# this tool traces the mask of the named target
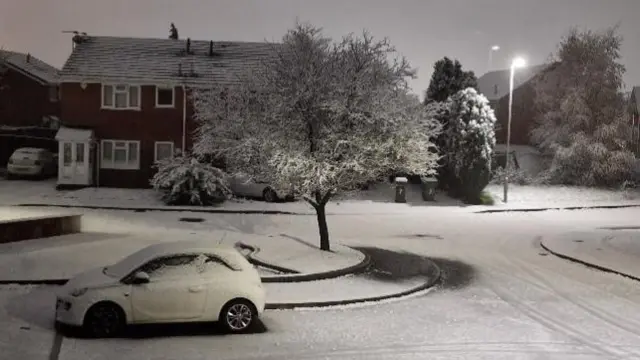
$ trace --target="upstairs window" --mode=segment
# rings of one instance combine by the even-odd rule
[[[132,109],[136,110],[140,109],[140,86],[119,84],[117,85],[110,85],[104,84],[102,87],[102,109],[128,110]]]
[[[166,87],[156,86],[156,107],[161,108],[173,108],[175,105],[175,93],[173,87]]]

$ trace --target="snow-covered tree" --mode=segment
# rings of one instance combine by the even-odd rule
[[[395,51],[387,40],[377,41],[366,33],[359,37],[350,35],[337,43],[321,35],[321,30],[309,25],[298,25],[284,36],[282,44],[273,44],[274,56],[241,79],[241,84],[227,89],[215,88],[194,95],[196,116],[200,124],[194,149],[197,154],[212,154],[225,157],[229,173],[242,172],[269,182],[275,187],[292,191],[302,196],[316,211],[322,250],[330,250],[329,236],[325,206],[335,194],[356,189],[364,183],[378,180],[393,172],[403,172],[426,176],[433,175],[438,158],[431,139],[439,133],[439,123],[432,118],[418,98],[408,93],[407,78],[415,74],[403,58],[393,61],[388,60]]]
[[[173,22],[170,25],[170,30],[169,39],[177,40],[179,39],[179,35],[178,30]]]
[[[551,158],[550,167],[546,175],[551,182],[572,185],[599,186],[611,186],[619,184],[629,179],[634,159],[631,143],[631,128],[627,117],[624,97],[622,93],[624,66],[619,63],[622,39],[616,26],[599,32],[571,30],[561,43],[549,71],[535,83],[536,97],[537,123],[532,132],[532,139],[544,154]]]
[[[468,202],[474,203],[478,201],[482,191],[490,181],[492,157],[496,141],[494,127],[496,122],[496,118],[487,98],[471,87],[461,91],[449,98],[448,102],[448,111],[450,115],[449,125],[444,131],[443,136],[446,148],[450,150],[444,156],[444,162],[448,172],[452,174],[452,192],[457,196]]]

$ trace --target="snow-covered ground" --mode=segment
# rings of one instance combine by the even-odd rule
[[[394,359],[633,359],[640,358],[640,290],[636,282],[617,276],[592,270],[546,254],[538,245],[539,237],[606,226],[632,226],[637,224],[637,211],[633,209],[558,211],[531,213],[441,215],[363,216],[338,216],[329,218],[331,234],[351,244],[365,244],[434,257],[447,273],[445,286],[421,297],[364,307],[290,311],[266,311],[263,320],[267,332],[234,336],[219,336],[213,331],[183,329],[180,333],[162,330],[146,334],[152,337],[105,340],[64,339],[59,356],[60,360],[161,359],[265,359],[269,360],[290,359]],[[12,295],[15,308],[2,314],[2,324],[25,323],[35,328],[51,317],[48,298],[37,288],[29,295]],[[28,355],[32,348],[43,342],[37,333],[29,340],[29,334],[7,334],[1,340],[4,352],[12,358],[45,358]],[[302,231],[311,232],[306,216],[256,223],[256,228],[276,228],[296,236]],[[7,332],[20,332],[18,328],[11,327]],[[15,341],[7,344],[6,336]]]
[[[573,187],[543,186],[526,186],[510,185],[508,204],[503,203],[503,190],[501,185],[489,185],[486,190],[491,194],[496,202],[496,206],[467,206],[441,193],[437,194],[435,202],[426,202],[422,200],[419,187],[415,185],[407,185],[407,203],[401,204],[394,202],[394,187],[390,184],[377,184],[367,191],[341,195],[332,200],[327,206],[327,213],[332,214],[389,214],[424,213],[445,207],[449,211],[471,211],[501,208],[533,208],[630,204],[640,204],[640,190],[619,191]],[[113,207],[185,210],[202,210],[202,207],[168,207],[162,204],[156,193],[150,189],[89,188],[73,191],[55,191],[55,181],[7,181],[0,178],[0,205],[29,204],[67,205],[101,207]],[[281,211],[305,214],[315,214],[311,206],[303,201],[282,203],[267,203],[263,201],[243,199],[231,199],[215,209],[230,211]]]
[[[613,270],[640,279],[640,230],[603,230],[591,231],[571,232],[542,239],[543,244],[552,252],[594,265]]]

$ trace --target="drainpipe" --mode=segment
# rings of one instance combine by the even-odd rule
[[[186,88],[184,84],[182,85],[183,97],[183,106],[182,133],[182,154],[184,155],[186,152],[186,135],[187,107],[187,99]]]

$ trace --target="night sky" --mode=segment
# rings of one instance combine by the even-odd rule
[[[71,49],[71,34],[62,34],[62,30],[76,30],[95,35],[150,37],[167,37],[170,23],[175,22],[181,37],[201,40],[255,41],[278,40],[298,19],[324,28],[325,34],[337,38],[350,32],[360,33],[365,27],[376,37],[388,37],[400,52],[419,70],[417,79],[411,83],[415,92],[421,94],[428,85],[433,63],[444,56],[456,58],[479,76],[487,71],[490,46],[497,44],[502,49],[493,55],[493,68],[504,68],[513,55],[522,55],[531,64],[543,63],[555,49],[561,37],[573,26],[597,30],[619,23],[625,40],[622,48],[623,61],[627,68],[625,79],[627,89],[640,83],[640,0],[336,0],[113,0],[0,0],[0,46],[10,50],[27,52],[57,67],[62,66]]]

